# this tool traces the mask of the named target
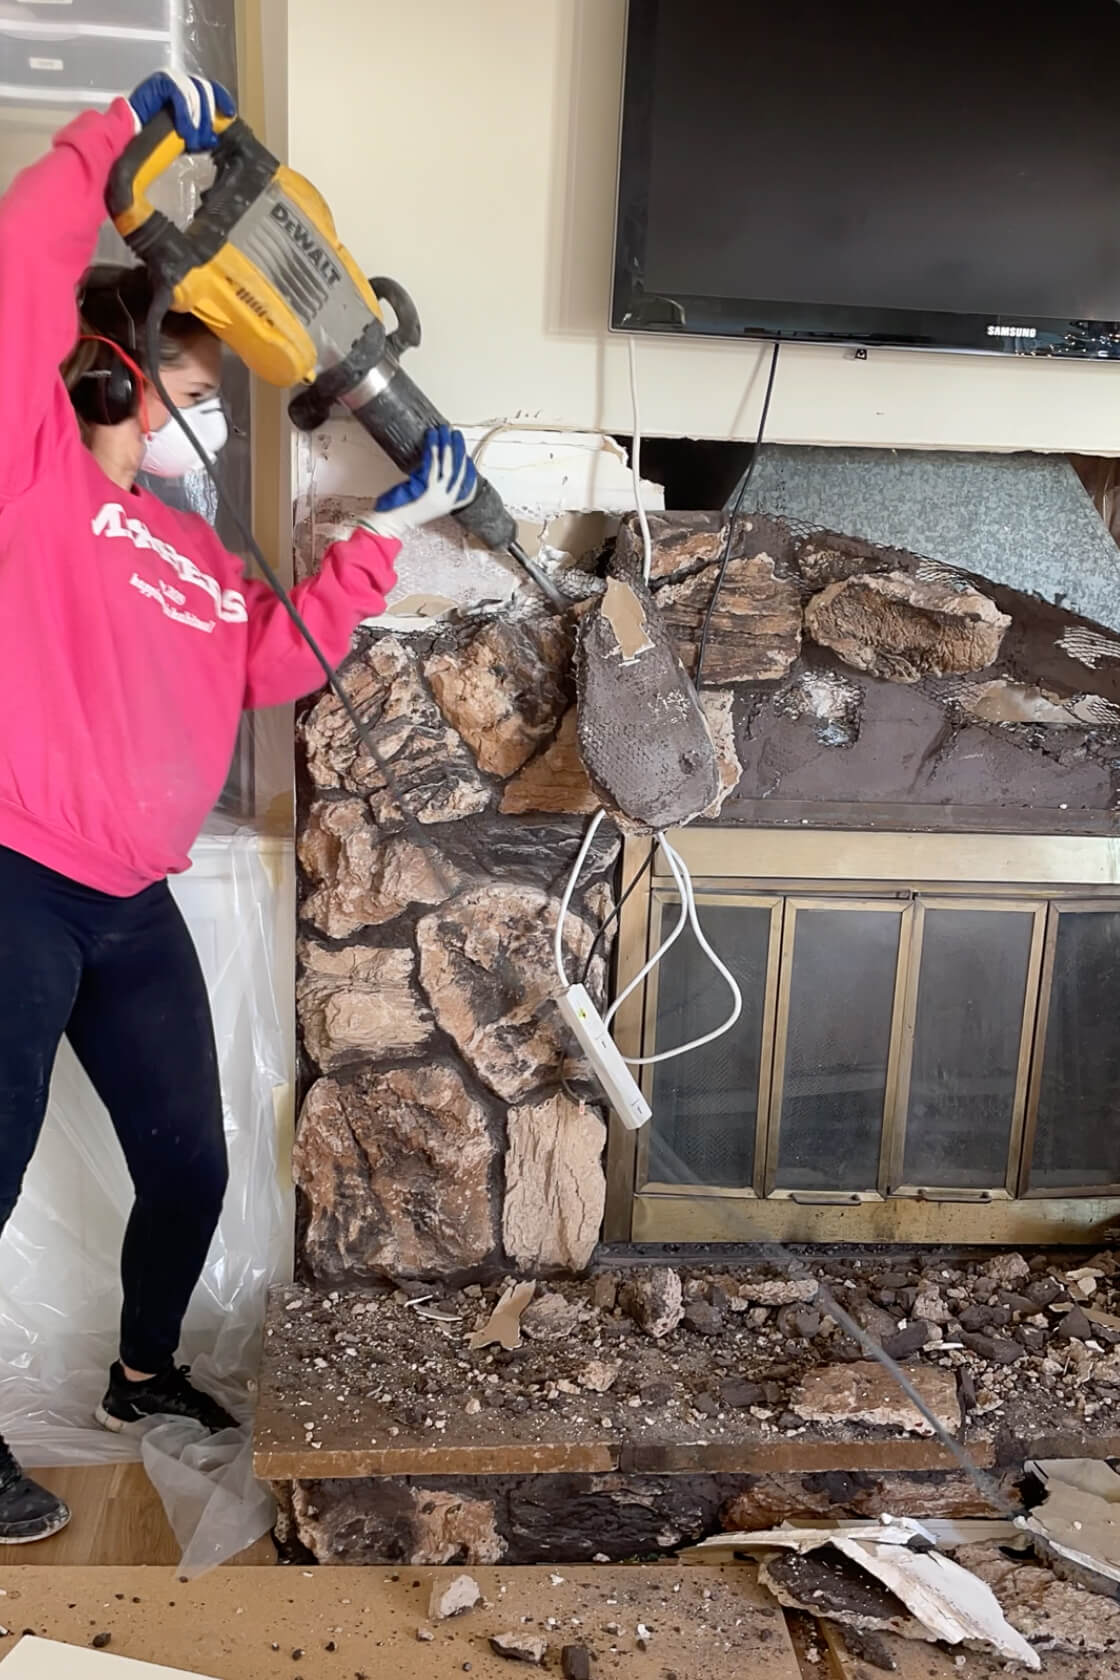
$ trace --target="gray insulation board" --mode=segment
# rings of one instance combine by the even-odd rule
[[[1120,630],[1120,552],[1070,463],[1062,456],[801,447],[765,445],[743,503],[743,511],[769,513],[926,557],[1042,598],[1114,630]]]

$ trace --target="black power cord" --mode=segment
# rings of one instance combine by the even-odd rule
[[[702,627],[693,679],[695,688],[700,691],[704,662],[713,616],[729,562],[735,524],[761,452],[775,380],[781,341],[774,341],[768,376],[756,437],[747,467],[739,485],[729,512],[725,539],[714,586]]]
[[[433,875],[449,898],[456,890],[406,800],[396,778],[344,688],[338,676],[272,565],[266,558],[247,523],[223,483],[211,459],[166,388],[160,370],[160,339],[163,322],[172,304],[171,290],[164,286],[156,292],[147,316],[145,332],[148,377],[162,402],[189,441],[214,488],[220,505],[224,507],[273,593],[321,667],[327,683],[400,809],[406,828],[427,859]]]

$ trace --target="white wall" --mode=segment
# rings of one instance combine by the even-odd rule
[[[606,334],[625,0],[289,0],[290,162],[317,185],[333,208],[342,237],[368,272],[392,274],[412,292],[421,310],[426,342],[414,359],[416,375],[455,421],[480,423],[517,415],[544,425],[629,431],[625,340]],[[782,351],[770,435],[788,442],[1120,452],[1120,366],[1005,362],[990,358],[875,351],[862,363],[843,350],[790,346]],[[753,346],[640,339],[643,424],[649,434],[744,437],[756,426],[765,352]],[[743,98],[750,99],[750,71],[743,75]]]

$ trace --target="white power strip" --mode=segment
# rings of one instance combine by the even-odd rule
[[[651,1110],[585,988],[578,983],[570,985],[557,1001],[561,1014],[574,1033],[611,1105],[627,1129],[639,1129],[651,1116]]]

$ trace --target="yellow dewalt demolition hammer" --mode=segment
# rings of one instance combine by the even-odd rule
[[[315,430],[338,401],[346,407],[401,470],[410,475],[420,465],[425,435],[444,418],[399,365],[402,354],[420,343],[420,320],[408,292],[387,277],[365,278],[337,236],[329,208],[309,181],[277,161],[242,119],[216,117],[215,181],[203,194],[197,215],[182,229],[151,205],[146,193],[185,149],[166,110],[146,124],[113,167],[106,195],[108,211],[128,245],[170,293],[174,309],[196,315],[262,379],[281,388],[301,387],[288,405],[291,419],[303,431]],[[515,522],[491,483],[479,476],[477,494],[454,518],[495,551],[508,551],[558,609],[569,604],[518,543]],[[379,299],[387,301],[398,323],[391,332],[385,326]]]

